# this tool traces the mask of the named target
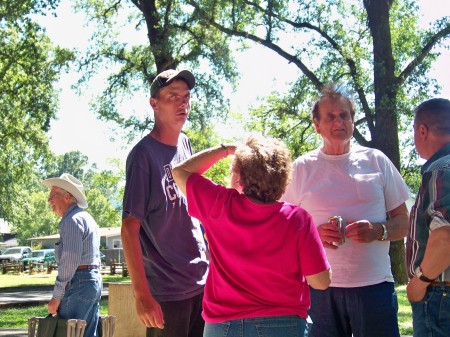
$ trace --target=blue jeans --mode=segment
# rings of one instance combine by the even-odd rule
[[[85,330],[84,337],[97,337],[97,327],[99,316],[99,302],[101,297],[102,283],[101,275],[98,269],[84,269],[82,270],[77,270],[71,280],[66,287],[64,297],[61,301],[58,311],[58,315],[62,318],[71,319],[81,319],[86,320],[87,324]]]
[[[262,317],[239,319],[212,324],[206,323],[205,328],[204,337],[282,337],[306,337],[306,320],[297,316],[275,316],[273,317]]]
[[[201,318],[202,308],[203,292],[201,294],[185,300],[177,301],[173,301],[159,302],[164,316],[164,329],[152,328],[147,328],[146,333],[146,337],[203,337],[204,321],[202,317]]]
[[[411,303],[413,316],[413,329],[414,337],[446,337],[450,336],[450,287],[442,285],[440,286],[429,286],[424,298],[419,302]]]
[[[392,282],[384,282],[379,284],[370,286],[351,288],[341,288],[331,287],[326,290],[316,290],[311,288],[311,307],[309,314],[313,322],[310,336],[315,337],[349,337],[353,335],[355,337],[400,337],[397,317],[398,307],[397,296]]]

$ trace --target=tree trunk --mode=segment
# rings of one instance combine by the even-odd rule
[[[374,72],[375,114],[375,122],[374,131],[372,135],[372,146],[384,152],[399,170],[400,168],[400,160],[396,103],[398,87],[395,75],[395,63],[392,52],[389,18],[390,0],[364,0],[364,5],[368,15],[368,24],[373,38]],[[405,263],[405,253],[404,240],[392,242],[390,251],[392,272],[397,283],[404,284],[407,282],[407,277]]]
[[[177,63],[172,53],[169,41],[170,35],[170,31],[163,20],[159,15],[157,8],[157,4],[156,0],[146,0],[141,2],[133,1],[138,9],[141,11],[145,19],[147,28],[151,54],[153,55],[157,69],[156,74],[168,69],[176,69]],[[153,76],[148,78],[149,86],[154,78]]]

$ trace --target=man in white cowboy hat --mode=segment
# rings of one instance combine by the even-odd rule
[[[97,327],[99,316],[99,303],[101,295],[102,281],[99,269],[100,263],[100,239],[97,224],[90,214],[84,210],[88,205],[83,192],[83,184],[77,179],[68,173],[64,173],[58,178],[50,178],[41,182],[51,189],[48,200],[54,213],[62,218],[59,224],[60,239],[55,245],[55,253],[58,266],[58,274],[55,284],[52,298],[48,304],[48,313],[53,314],[58,314],[61,318],[86,320],[87,324],[84,336],[89,337],[97,336]]]

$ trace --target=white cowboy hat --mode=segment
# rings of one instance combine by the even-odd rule
[[[77,201],[77,205],[81,208],[87,208],[88,204],[86,199],[83,193],[83,184],[77,179],[71,175],[67,173],[63,173],[59,178],[50,178],[42,181],[42,184],[50,188],[54,186],[58,187],[70,193]]]

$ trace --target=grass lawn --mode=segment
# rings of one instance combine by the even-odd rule
[[[46,304],[41,306],[25,307],[19,307],[6,309],[2,309],[2,313],[0,316],[0,327],[17,328],[27,328],[27,319],[32,316],[43,317],[47,315]],[[19,286],[23,287],[39,285],[53,285],[56,277],[56,271],[52,274],[42,274],[27,275],[29,274],[16,275],[8,274],[4,275],[0,275],[0,288],[5,287]],[[398,314],[399,326],[401,335],[412,335],[412,318],[411,307],[406,296],[406,286],[397,286],[396,291],[398,296],[399,310]],[[124,278],[118,275],[103,275],[103,282],[129,282],[129,278]],[[108,315],[108,301],[105,299],[100,302],[100,309],[101,315]]]
[[[0,328],[27,328],[28,324],[28,318],[33,316],[40,317],[44,317],[48,314],[46,305],[41,305],[37,306],[26,306],[3,309],[1,310],[0,321]],[[55,271],[50,274],[42,273],[37,273],[30,275],[27,273],[23,273],[18,275],[14,274],[0,274],[0,288],[11,287],[23,287],[25,290],[27,287],[38,286],[52,286],[54,283],[56,278],[57,272]],[[129,277],[123,277],[120,275],[103,275],[103,282],[128,282],[130,281]],[[108,315],[108,299],[103,299],[100,303],[100,315]]]
[[[5,309],[2,309],[2,313],[0,316],[0,327],[5,328],[22,328],[26,329],[28,326],[28,318],[35,316],[38,317],[43,317],[48,316],[47,305],[42,305],[38,306],[31,306],[17,307]],[[107,299],[103,299],[100,303],[100,315],[108,315],[108,303]]]
[[[51,274],[43,273],[36,273],[31,275],[26,272],[19,274],[0,274],[0,288],[11,287],[19,287],[38,286],[53,285],[56,279],[57,271],[53,271]],[[128,282],[130,281],[129,277],[122,277],[121,274],[115,275],[103,274],[103,283],[114,282]]]
[[[55,270],[51,274],[43,273],[27,274],[29,273],[13,274],[0,274],[0,288],[11,287],[19,287],[36,286],[53,285],[55,281],[57,273]]]
[[[398,298],[398,303],[399,307],[398,314],[398,321],[401,335],[413,335],[412,320],[412,311],[411,306],[407,298],[406,293],[406,284],[401,286],[396,286],[396,290]]]

